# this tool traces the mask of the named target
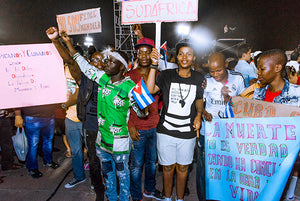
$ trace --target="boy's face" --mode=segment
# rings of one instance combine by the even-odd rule
[[[92,55],[91,59],[90,64],[94,66],[100,70],[104,69],[103,68],[102,60],[103,58],[102,54],[100,52],[96,52]]]
[[[178,60],[179,65],[183,68],[186,68],[191,67],[192,64],[195,59],[193,52],[193,49],[189,47],[181,47],[178,52],[177,58]]]
[[[244,57],[246,61],[250,61],[251,59],[251,49],[246,53],[244,53]]]
[[[105,60],[104,66],[104,70],[106,74],[112,76],[118,74],[122,69],[124,67],[120,61],[116,59],[112,56],[111,56]]]
[[[223,79],[227,79],[227,74],[225,66],[225,63],[218,60],[214,60],[216,61],[210,61],[209,64],[209,73],[217,82],[221,82],[225,80]]]
[[[143,67],[147,67],[149,66],[151,61],[150,56],[152,50],[149,46],[145,45],[141,46],[140,46],[138,50],[137,56],[139,63],[140,66]]]
[[[265,57],[261,57],[263,58],[259,58],[258,63],[258,80],[261,84],[265,85],[269,84],[275,79],[276,75],[277,74],[275,69],[275,65],[271,58]]]

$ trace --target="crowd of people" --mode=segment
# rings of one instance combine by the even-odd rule
[[[204,65],[207,69],[196,63],[196,54],[193,42],[188,39],[181,40],[176,45],[175,60],[166,62],[162,61],[160,52],[154,47],[154,41],[142,35],[139,25],[134,31],[139,38],[135,46],[137,55],[135,61],[129,64],[128,55],[109,46],[101,52],[96,50],[85,56],[81,49],[73,46],[71,39],[65,31],[59,32],[54,26],[47,29],[46,34],[58,51],[64,62],[68,101],[58,106],[57,104],[1,110],[0,125],[1,170],[19,169],[20,165],[14,163],[12,142],[13,126],[10,119],[14,112],[16,127],[25,128],[29,148],[26,163],[28,174],[35,178],[44,176],[38,167],[37,155],[38,147],[42,147],[44,166],[55,169],[60,165],[52,160],[53,139],[55,127],[60,127],[65,135],[66,157],[72,157],[73,179],[65,184],[65,188],[71,188],[86,181],[84,161],[84,146],[86,147],[92,186],[96,194],[96,201],[104,200],[105,193],[109,201],[133,201],[141,200],[145,197],[168,201],[172,200],[173,185],[176,187],[176,201],[183,201],[186,194],[190,166],[197,158],[197,192],[199,200],[205,200],[205,162],[204,158],[205,136],[205,121],[210,121],[215,118],[222,118],[226,106],[232,96],[241,96],[253,99],[296,106],[300,107],[299,50],[294,51],[289,62],[284,51],[277,49],[268,50],[251,55],[252,49],[248,44],[239,45],[237,52],[238,62],[230,65],[231,59],[226,58],[222,52],[212,52]],[[133,90],[142,78],[155,101],[144,109],[140,109],[133,95]],[[287,185],[287,191],[283,198],[287,200],[299,200],[295,193],[299,167],[299,160],[297,160],[290,180]],[[156,189],[156,161],[163,169],[163,189]],[[65,112],[62,118],[56,116],[57,111]],[[145,174],[144,184],[142,184],[143,169]],[[199,151],[194,155],[197,145]],[[0,177],[0,183],[4,181]],[[65,44],[60,42],[59,37]]]

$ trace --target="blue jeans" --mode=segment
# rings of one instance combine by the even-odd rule
[[[107,152],[102,150],[98,147],[96,147],[97,155],[99,157],[101,164],[102,172],[105,179],[106,189],[106,194],[109,201],[129,201],[130,193],[130,178],[128,166],[129,158],[129,154],[111,154]],[[117,176],[119,180],[120,191],[118,197],[117,188]]]
[[[82,123],[80,122],[75,122],[67,118],[65,120],[65,129],[67,138],[69,142],[72,154],[72,165],[74,177],[77,180],[81,180],[85,179],[84,165],[83,160],[82,141],[83,132],[82,131]]]
[[[141,182],[143,165],[145,162],[145,172],[144,189],[149,192],[155,192],[155,184],[156,186],[155,174],[156,168],[155,163],[157,158],[156,139],[156,128],[146,130],[139,130],[140,136],[140,141],[133,141],[134,148],[131,151],[130,178],[130,190],[132,199],[143,199],[142,192],[142,187]]]
[[[52,142],[54,134],[54,117],[46,118],[33,117],[29,116],[25,116],[24,118],[25,122],[25,128],[28,144],[28,150],[26,166],[29,170],[38,169],[37,154],[38,145],[40,137],[40,135],[43,141],[42,143],[43,159],[44,163],[48,163],[52,162]]]

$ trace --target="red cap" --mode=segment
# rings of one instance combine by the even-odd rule
[[[134,46],[136,50],[141,46],[144,45],[151,46],[149,47],[154,48],[155,44],[154,46],[154,41],[151,39],[145,37],[140,39],[139,39],[136,45]]]

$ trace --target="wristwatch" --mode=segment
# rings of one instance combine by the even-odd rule
[[[61,104],[61,106],[63,109],[67,109],[68,108],[65,104]]]

